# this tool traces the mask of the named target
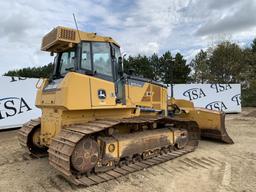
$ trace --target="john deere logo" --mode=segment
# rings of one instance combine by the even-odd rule
[[[12,97],[8,97],[6,98],[1,98],[0,101],[0,120],[3,119],[17,115],[22,113],[25,112],[32,110],[29,106],[24,99],[25,98]]]
[[[102,89],[99,89],[98,92],[98,98],[102,100],[106,99],[106,91]]]

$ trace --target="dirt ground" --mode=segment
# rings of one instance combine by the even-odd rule
[[[66,180],[59,176],[57,172],[51,168],[47,161],[47,158],[25,161],[22,158],[23,151],[17,141],[16,130],[0,132],[0,191],[6,192],[9,191],[18,191],[23,192],[37,191],[41,192],[76,191],[87,192],[85,191],[98,192],[108,191],[137,192],[145,191],[170,192],[174,191],[181,192],[223,192],[227,191],[244,192],[256,192],[256,108],[245,108],[241,114],[226,115],[226,125],[229,135],[234,139],[235,145],[227,145],[210,141],[201,141],[198,149],[194,152],[142,171],[130,174],[128,176],[87,188],[85,187],[79,187],[69,184]]]

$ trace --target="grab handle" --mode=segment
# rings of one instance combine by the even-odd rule
[[[36,88],[39,89],[42,85],[44,80],[45,79],[39,78],[36,84]]]

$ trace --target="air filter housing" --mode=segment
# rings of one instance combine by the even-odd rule
[[[73,47],[79,42],[79,39],[76,37],[78,36],[77,33],[79,32],[73,29],[62,27],[57,27],[43,37],[41,48],[42,51],[57,52],[61,52]]]

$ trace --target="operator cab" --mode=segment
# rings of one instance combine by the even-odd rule
[[[68,72],[72,71],[84,74],[89,75],[95,76],[109,81],[115,81],[121,78],[122,64],[119,62],[121,55],[119,46],[112,43],[104,42],[81,42],[75,47],[71,49],[57,54],[54,61],[55,65],[53,79],[63,78]]]
[[[101,79],[114,82],[115,86],[116,98],[116,102],[125,104],[124,93],[123,89],[124,85],[123,75],[122,60],[119,46],[113,43],[105,42],[91,42],[87,41],[85,42],[81,42],[71,49],[66,51],[57,53],[54,60],[54,72],[52,78],[54,80],[63,79],[68,72],[75,72],[87,75],[94,76]]]
[[[43,37],[41,48],[42,51],[46,51],[57,54],[54,60],[54,71],[48,85],[44,89],[44,91],[53,91],[65,76],[69,72],[74,72],[78,73],[92,76],[109,81],[114,83],[115,87],[116,98],[116,102],[125,104],[124,87],[123,68],[121,55],[119,46],[117,42],[110,37],[100,36],[95,33],[84,32],[77,30],[65,27],[58,26],[51,31]]]

